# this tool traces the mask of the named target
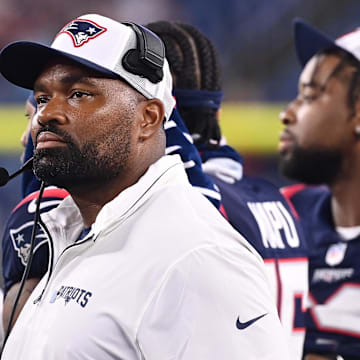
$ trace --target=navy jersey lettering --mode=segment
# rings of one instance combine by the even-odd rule
[[[291,248],[299,247],[300,245],[299,238],[292,218],[288,211],[280,201],[273,201],[269,202],[248,202],[247,205],[256,219],[259,227],[264,247],[266,248],[270,247],[284,249],[285,247],[285,241]]]

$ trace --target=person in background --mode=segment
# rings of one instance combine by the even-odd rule
[[[300,64],[303,68],[298,83],[298,96],[279,114],[284,127],[279,143],[280,165],[283,174],[302,183],[284,188],[283,192],[292,203],[301,221],[308,241],[309,251],[309,278],[310,290],[309,303],[306,315],[306,334],[304,354],[306,360],[319,360],[340,359],[351,360],[360,359],[360,323],[359,319],[360,305],[360,268],[359,264],[360,248],[360,96],[360,33],[359,29],[344,35],[334,41],[299,18],[295,23],[294,31],[295,45]]]
[[[37,104],[32,92],[31,92],[26,101],[25,106],[25,115],[28,120],[26,127],[21,137],[20,141],[24,149],[21,158],[23,164],[33,156],[33,144],[30,131],[31,127],[31,123],[32,119],[36,112]],[[21,192],[22,198],[24,198],[31,193],[40,189],[40,182],[34,175],[31,171],[26,171],[22,173],[21,186]]]
[[[31,294],[12,330],[4,349],[2,359],[28,358],[45,359],[79,358],[125,359],[221,359],[288,359],[285,337],[272,298],[261,258],[249,243],[232,228],[209,201],[189,184],[180,156],[165,156],[165,135],[163,124],[169,119],[174,105],[171,77],[162,41],[145,27],[130,23],[121,23],[96,14],[87,14],[71,21],[58,33],[51,47],[29,42],[19,42],[8,45],[0,54],[0,73],[13,83],[33,90],[38,107],[32,122],[32,136],[34,144],[33,170],[40,181],[64,188],[70,193],[56,209],[42,215],[42,222],[52,237],[54,262],[49,262],[49,270]]]
[[[23,151],[20,158],[21,162],[25,162],[25,153],[27,148],[27,144],[30,136],[31,121],[36,111],[36,109],[37,105],[32,93],[30,93],[25,103],[25,116],[27,120],[26,125],[26,126],[22,135],[21,134],[20,142],[23,147]]]
[[[288,336],[292,359],[301,359],[304,337],[304,300],[307,294],[307,250],[304,237],[298,222],[286,200],[275,186],[264,179],[247,176],[243,172],[243,159],[231,146],[224,145],[219,122],[219,113],[222,98],[220,68],[217,52],[211,41],[198,30],[189,24],[165,21],[158,21],[146,25],[165,42],[166,54],[174,80],[174,93],[177,103],[177,109],[181,116],[176,121],[177,126],[186,133],[189,131],[203,161],[203,169],[219,188],[222,202],[221,211],[235,229],[252,244],[264,259],[280,318]]]

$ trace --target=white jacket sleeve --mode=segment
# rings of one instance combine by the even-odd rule
[[[142,317],[137,334],[137,342],[145,360],[192,360],[196,359],[213,360],[231,359],[260,360],[288,360],[288,346],[266,278],[263,262],[244,247],[228,248],[210,246],[197,249],[176,262],[165,274],[160,285],[154,292]]]

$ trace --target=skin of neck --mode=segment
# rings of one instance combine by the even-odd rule
[[[343,170],[341,175],[334,184],[330,185],[332,193],[331,205],[333,218],[335,226],[350,227],[360,225],[360,193],[359,189],[360,179],[360,144],[356,144],[357,149],[353,156],[347,156],[344,165],[345,170]]]

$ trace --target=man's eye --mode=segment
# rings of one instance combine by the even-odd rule
[[[307,91],[302,93],[301,92],[300,96],[299,96],[302,101],[307,102],[311,102],[317,99],[319,95],[317,92],[313,91]]]
[[[37,104],[44,104],[48,102],[48,97],[44,96],[38,96],[36,99]]]
[[[302,97],[304,101],[309,102],[314,101],[317,97],[317,95],[312,94],[310,95],[303,95],[303,97]]]
[[[85,92],[79,91],[74,91],[71,96],[71,98],[76,98],[78,99],[86,96],[90,96],[90,94]]]

